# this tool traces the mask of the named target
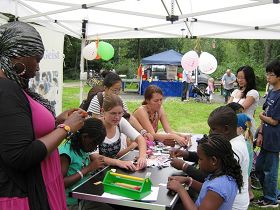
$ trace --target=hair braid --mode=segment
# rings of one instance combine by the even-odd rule
[[[225,140],[223,136],[219,134],[214,134],[216,135],[210,135],[208,139],[208,140],[201,141],[199,147],[202,149],[206,156],[211,157],[216,157],[216,158],[221,160],[221,168],[213,173],[211,177],[211,179],[224,175],[230,176],[231,177],[235,179],[239,190],[240,192],[243,185],[243,181],[241,168],[237,161],[234,157],[234,153],[230,144],[229,141]]]

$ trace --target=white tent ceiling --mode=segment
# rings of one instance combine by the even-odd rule
[[[222,38],[261,39],[280,39],[280,4],[277,4],[279,0],[0,0],[0,12],[14,14],[19,20],[29,22],[35,22],[76,37],[81,37],[82,29],[82,20],[88,20],[87,27],[87,39],[109,39],[132,38],[158,38],[195,36],[199,37]],[[170,15],[178,16],[178,21],[171,22],[166,20],[166,16],[172,16]],[[0,15],[0,20],[4,17]]]

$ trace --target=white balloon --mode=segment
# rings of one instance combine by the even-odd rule
[[[194,51],[190,51],[186,53],[185,53],[182,58],[181,60],[181,64],[184,69],[191,72],[191,71],[195,70],[198,66],[198,62],[199,58],[197,53]]]
[[[83,57],[87,60],[94,60],[96,58],[97,54],[97,49],[96,44],[95,42],[91,42],[91,43],[84,47],[83,52],[82,50]]]
[[[199,68],[201,71],[202,72],[206,74],[210,74],[214,72],[217,68],[217,61],[215,57],[211,54],[206,52],[202,52],[199,58]]]

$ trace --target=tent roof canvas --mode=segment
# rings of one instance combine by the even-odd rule
[[[150,65],[154,64],[163,65],[181,65],[181,60],[183,55],[173,50],[170,50],[155,54],[142,59],[141,62],[143,64]]]
[[[213,38],[258,39],[280,39],[280,7],[279,0],[175,0],[78,0],[0,0],[0,13],[7,13],[15,15],[19,21],[34,22],[50,28],[76,37],[81,38],[83,32],[82,28],[86,25],[86,40],[107,39],[142,38],[204,37]],[[7,19],[0,14],[0,19]]]

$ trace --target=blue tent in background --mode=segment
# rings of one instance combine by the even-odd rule
[[[180,66],[181,64],[181,60],[183,55],[173,50],[169,50],[164,52],[163,52],[147,57],[142,59],[141,62],[142,64],[147,65],[176,65]]]

